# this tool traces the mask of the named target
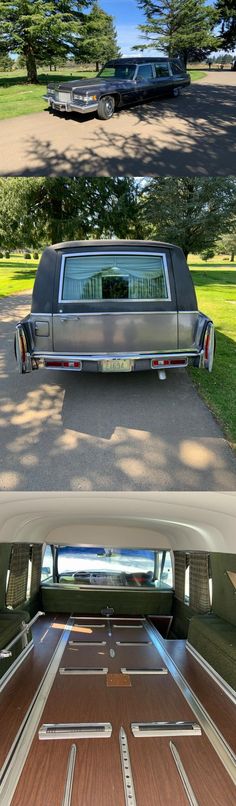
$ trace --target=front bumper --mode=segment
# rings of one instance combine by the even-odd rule
[[[72,101],[65,102],[54,99],[51,95],[44,95],[43,97],[48,103],[51,108],[58,111],[71,112],[77,112],[80,114],[89,114],[89,113],[97,110],[98,106],[98,102],[87,102],[84,103]]]

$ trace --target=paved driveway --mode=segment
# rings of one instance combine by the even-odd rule
[[[30,293],[0,300],[1,385],[0,410],[1,453],[0,458],[0,490],[216,490],[236,490],[236,458],[211,414],[198,395],[185,371],[171,371],[166,382],[159,382],[155,372],[124,375],[96,375],[40,371],[24,376],[18,374],[13,356],[13,335],[16,321],[29,310]]]
[[[235,105],[236,73],[228,71],[210,71],[204,79],[195,82],[178,98],[169,98],[138,106],[132,109],[120,111],[109,121],[103,122],[94,117],[79,119],[75,116],[67,119],[44,112],[1,121],[0,126],[1,152],[0,159],[0,174],[6,176],[59,175],[63,174],[119,175],[224,175],[236,173],[236,146]]]

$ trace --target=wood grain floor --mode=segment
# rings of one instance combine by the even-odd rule
[[[137,802],[137,806],[187,806],[188,802],[170,751],[168,738],[133,738],[129,724],[134,721],[196,720],[190,707],[169,673],[165,676],[147,675],[130,676],[131,687],[108,687],[106,676],[62,676],[58,670],[43,713],[40,722],[91,722],[108,721],[112,723],[113,730],[111,739],[76,740],[77,753],[72,800],[73,806],[125,806],[119,749],[119,731],[122,724],[127,734]],[[109,631],[89,626],[84,618],[83,624],[76,622],[76,629],[70,634],[69,640],[107,641],[105,646],[92,646],[71,647],[68,642],[59,666],[66,667],[106,666],[110,673],[119,673],[122,666],[129,668],[155,668],[163,665],[163,660],[154,646],[144,645],[139,647],[117,646],[117,641],[147,641],[147,634],[143,626],[137,631],[132,622],[131,629],[112,629],[109,637]],[[64,790],[68,757],[72,740],[39,741],[37,730],[26,762],[12,801],[13,806],[61,806]],[[200,806],[233,806],[235,802],[235,787],[205,734],[195,737],[178,737],[173,739],[178,750]],[[110,654],[110,649],[115,653],[113,658]]]

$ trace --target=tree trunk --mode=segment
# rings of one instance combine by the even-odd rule
[[[234,262],[235,253],[233,249],[232,248],[231,253],[230,262]]]
[[[96,61],[96,72],[99,72],[100,66],[98,61]]]
[[[31,49],[30,46],[25,53],[27,73],[27,77],[29,82],[33,84],[37,84],[38,83],[37,70],[36,62],[34,54]]]

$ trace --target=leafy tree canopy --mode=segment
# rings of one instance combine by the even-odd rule
[[[214,33],[214,28],[217,18],[217,13],[213,6],[209,6],[205,4],[205,0],[159,0],[156,2],[152,0],[138,0],[138,4],[143,10],[147,20],[146,24],[139,27],[147,43],[144,47],[156,46],[167,52],[169,56],[177,56],[181,57],[186,65],[189,55],[193,55],[193,50],[199,50],[209,52],[218,46],[218,40]]]
[[[234,50],[236,46],[236,9],[235,0],[217,0],[216,7],[219,14],[219,18],[221,23],[221,30],[222,44],[226,50]]]
[[[20,178],[0,179],[0,247],[13,249],[26,247],[37,248],[46,244],[66,240],[108,237],[135,237],[138,225],[137,220],[136,187],[133,179],[125,178],[64,178]]]
[[[28,80],[33,83],[37,82],[37,62],[50,61],[53,56],[66,57],[77,45],[78,36],[81,30],[85,10],[90,6],[92,0],[79,0],[75,2],[71,0],[0,0],[0,52],[15,52],[25,57],[26,61]]]
[[[230,218],[236,210],[236,180],[232,178],[179,178],[166,177],[150,179],[142,190],[139,197],[140,213],[143,223],[144,237],[161,239],[178,244],[182,247],[186,256],[189,252],[198,254],[213,247],[220,234],[228,231]]]
[[[78,53],[79,61],[90,63],[95,61],[98,69],[99,63],[103,64],[107,59],[118,57],[121,55],[117,42],[117,34],[114,24],[113,17],[102,10],[97,2],[94,2],[90,13],[85,17],[78,45]]]

